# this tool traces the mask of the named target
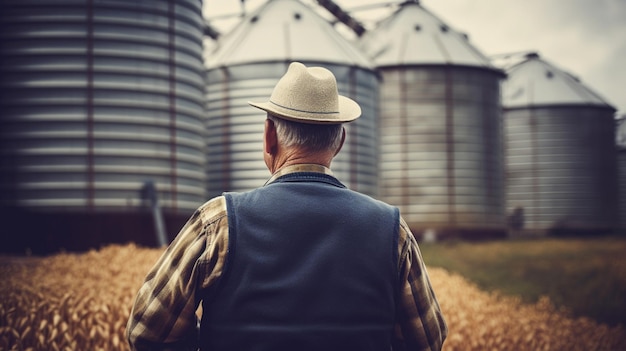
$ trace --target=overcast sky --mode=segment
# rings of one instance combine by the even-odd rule
[[[468,34],[471,43],[485,55],[490,56],[516,52],[536,51],[544,59],[579,78],[581,82],[599,94],[622,114],[626,114],[626,0],[422,0],[421,5],[456,30]],[[388,6],[380,6],[373,9],[362,9],[365,5],[395,2],[391,0],[333,0],[344,9],[348,10],[368,28],[372,28],[376,20],[385,18],[392,9]],[[241,12],[241,0],[205,0],[205,17],[209,18]],[[217,19],[210,22],[224,32],[231,28],[237,20]],[[246,10],[251,12],[267,0],[245,0]],[[315,6],[315,0],[302,0],[303,3]]]

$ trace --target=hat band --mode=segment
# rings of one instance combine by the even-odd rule
[[[282,108],[293,111],[306,113],[317,114],[338,114],[339,112],[340,111],[332,112],[325,112],[309,111],[291,108],[289,107],[283,106],[274,102],[270,100],[269,102],[281,108]]]

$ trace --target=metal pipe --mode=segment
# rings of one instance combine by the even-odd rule
[[[318,4],[325,8],[339,20],[355,32],[359,37],[365,33],[366,29],[356,20],[348,13],[343,10],[335,3],[331,0],[317,0]]]
[[[220,37],[221,33],[214,28],[208,21],[204,22],[203,30],[203,34],[213,39],[214,40],[216,40]]]
[[[157,243],[162,247],[167,245],[167,240],[165,232],[165,228],[162,214],[161,209],[158,202],[158,197],[156,189],[154,182],[150,180],[145,182],[142,189],[142,194],[144,199],[148,200],[151,211],[156,232]]]

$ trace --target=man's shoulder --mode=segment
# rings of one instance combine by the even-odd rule
[[[226,216],[227,214],[226,202],[225,197],[223,195],[212,198],[199,207],[198,210],[203,222],[208,224]]]
[[[376,206],[390,210],[394,212],[399,212],[399,208],[396,206],[383,201],[372,196],[364,193],[349,189],[345,189],[351,193],[354,198],[372,204]]]

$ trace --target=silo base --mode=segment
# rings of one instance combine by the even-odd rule
[[[478,241],[485,240],[502,239],[507,237],[507,232],[505,228],[428,228],[412,227],[411,230],[418,241],[427,242],[454,240]]]
[[[618,229],[606,227],[553,227],[549,228],[537,228],[513,229],[508,229],[508,237],[513,239],[520,238],[525,238],[558,237],[564,238],[573,237],[593,237],[614,234],[621,232]]]
[[[40,212],[16,208],[1,208],[2,233],[0,237],[0,253],[45,255],[61,251],[78,252],[101,247],[110,244],[123,244],[132,242],[141,246],[158,247],[158,240],[152,215],[149,210],[143,211],[78,213],[68,212]],[[192,214],[167,213],[163,213],[168,243],[172,240]]]

